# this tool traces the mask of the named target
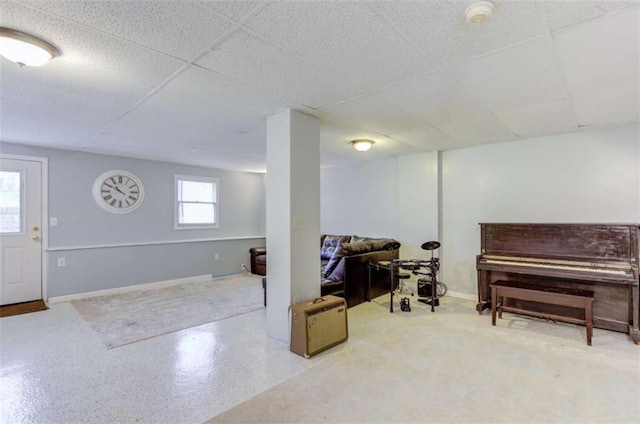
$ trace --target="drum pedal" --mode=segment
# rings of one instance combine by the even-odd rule
[[[409,298],[405,297],[401,299],[400,302],[401,311],[408,312],[410,312],[411,311],[410,302]]]

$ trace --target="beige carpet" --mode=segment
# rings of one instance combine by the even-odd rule
[[[82,317],[98,335],[108,349],[136,342],[172,332],[250,312],[263,308],[263,294],[260,277],[247,274],[200,281],[187,282],[162,288],[137,290],[121,294],[108,295],[77,300],[71,302]]]

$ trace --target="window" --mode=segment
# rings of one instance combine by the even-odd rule
[[[175,229],[196,228],[214,228],[218,227],[218,179],[214,178],[186,176],[182,175],[176,175],[176,204]]]
[[[0,171],[0,233],[10,233],[17,234],[22,232],[22,216],[21,211],[23,204],[23,197],[21,191],[21,172]]]

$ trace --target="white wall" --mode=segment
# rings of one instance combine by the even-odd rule
[[[321,234],[354,234],[373,237],[390,237],[402,242],[401,257],[425,257],[426,253],[418,247],[426,241],[437,239],[437,153],[427,153],[374,161],[355,166],[323,169],[321,173]]]
[[[476,295],[476,280],[475,257],[480,251],[479,222],[640,222],[640,129],[637,123],[554,136],[548,136],[442,152],[442,227],[440,256],[442,260],[441,278],[451,291]],[[424,257],[425,253],[418,247],[425,241],[438,239],[438,198],[437,153],[430,153],[375,161],[355,166],[323,169],[321,173],[321,232],[332,234],[354,234],[379,237],[393,237],[402,243],[401,258]]]
[[[640,137],[638,124],[603,129],[496,144],[443,152],[443,279],[452,291],[476,294],[475,256],[479,253],[480,243],[479,222],[640,222],[639,168],[640,164]]]

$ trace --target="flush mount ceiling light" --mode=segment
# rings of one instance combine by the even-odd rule
[[[373,140],[365,139],[359,139],[351,141],[352,146],[357,150],[360,151],[366,151],[370,149],[374,143],[374,141]]]
[[[491,2],[487,1],[479,1],[468,6],[465,11],[466,18],[467,22],[473,25],[478,25],[488,21],[495,7]]]
[[[43,65],[53,58],[59,55],[59,50],[51,44],[32,35],[8,28],[0,27],[0,55],[11,61],[16,63],[21,66],[39,66]]]

